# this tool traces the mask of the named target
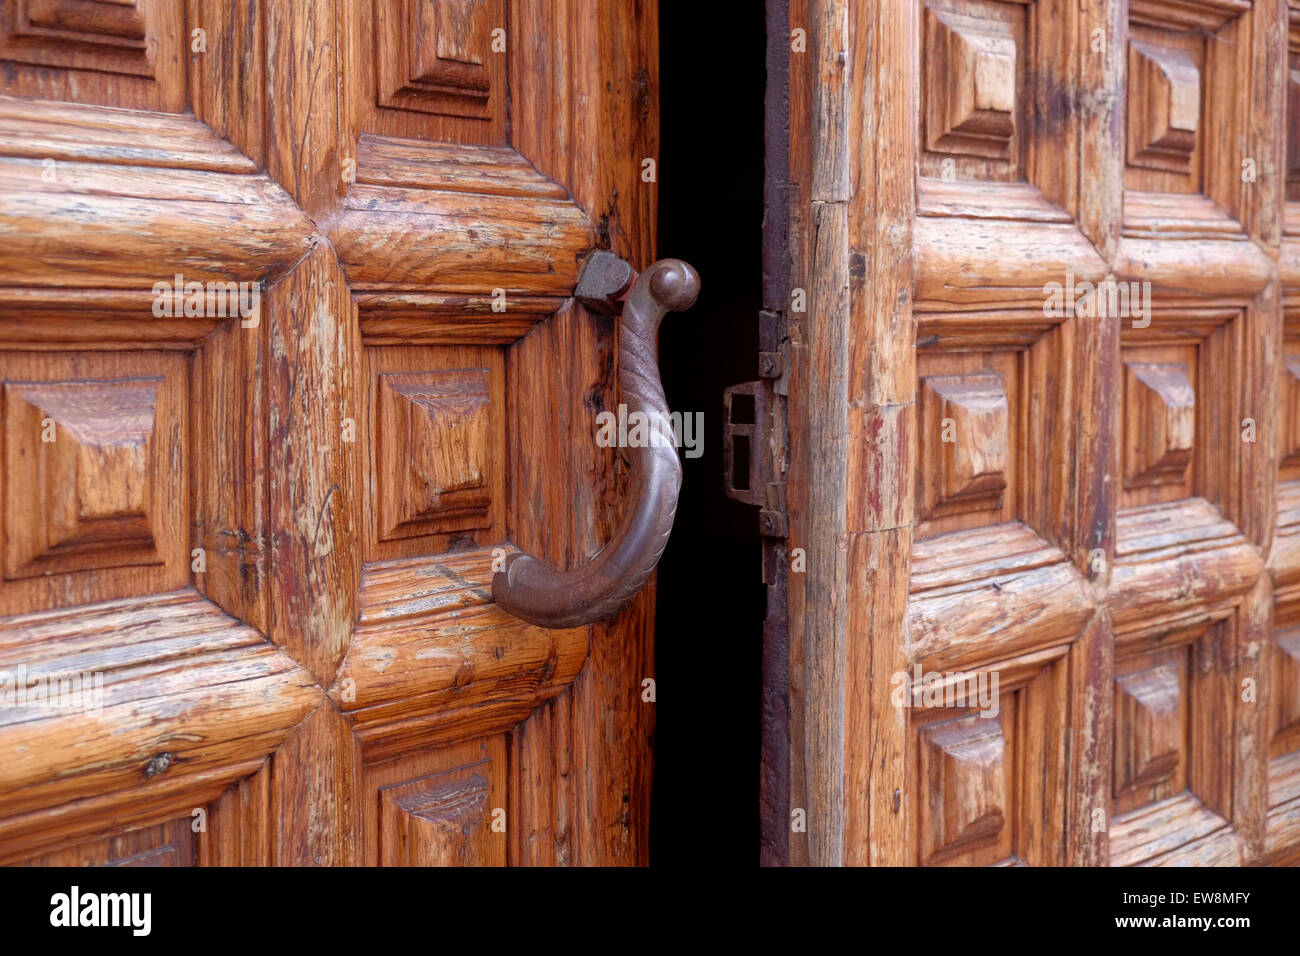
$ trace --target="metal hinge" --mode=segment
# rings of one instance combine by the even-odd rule
[[[766,538],[786,538],[788,526],[785,483],[786,439],[787,350],[784,343],[780,350],[759,352],[759,378],[724,390],[723,448],[725,492],[729,497],[759,507],[759,534]]]

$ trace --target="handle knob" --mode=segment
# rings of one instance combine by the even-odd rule
[[[587,565],[574,571],[557,571],[531,555],[514,554],[493,578],[492,593],[497,605],[527,622],[550,628],[572,627],[608,619],[616,615],[648,579],[664,549],[673,525],[682,475],[656,357],[656,332],[666,312],[688,310],[698,297],[700,282],[696,270],[681,260],[663,259],[639,274],[611,253],[596,253],[585,265],[574,295],[595,311],[613,312],[622,293],[627,292],[618,332],[619,385],[629,414],[641,411],[648,426],[648,442],[633,449],[628,494],[634,505],[624,515],[613,537]]]

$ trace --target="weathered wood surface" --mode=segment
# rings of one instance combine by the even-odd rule
[[[1042,1],[1029,5],[933,0],[918,5],[799,0],[790,25],[806,29],[807,52],[791,51],[792,286],[807,290],[808,313],[791,312],[791,548],[805,548],[808,567],[791,570],[791,805],[807,824],[791,833],[791,863],[1154,864],[1283,862],[1297,856],[1294,717],[1282,705],[1292,629],[1300,618],[1300,459],[1292,431],[1300,406],[1300,192],[1282,104],[1300,53],[1300,11],[1281,3]],[[1069,736],[1070,749],[1040,748],[1012,728],[963,723],[971,710],[900,708],[872,690],[903,668],[902,659],[939,674],[1037,671],[1019,690],[1003,684],[1001,706]],[[1048,309],[1049,287],[1111,282],[1151,283],[1136,312]],[[1046,767],[1029,780],[1011,767]]]
[[[617,405],[612,323],[575,307],[570,297],[584,254],[600,245],[643,267],[654,260],[656,182],[642,179],[642,159],[658,157],[656,4],[534,0],[417,8],[418,42],[405,43],[400,3],[187,2],[95,5],[57,40],[5,21],[0,56],[0,380],[5,386],[4,576],[0,590],[0,660],[104,671],[104,717],[91,725],[71,713],[5,709],[0,718],[0,838],[3,862],[110,862],[130,857],[199,865],[647,863],[653,705],[641,693],[653,670],[653,584],[610,624],[552,632],[524,624],[493,606],[487,587],[500,556],[524,547],[561,564],[584,564],[610,536],[624,505],[625,462],[595,444],[595,411]],[[252,315],[155,312],[155,282],[248,283],[259,295]],[[207,830],[188,829],[195,807],[207,813]],[[39,455],[45,478],[19,481]]]

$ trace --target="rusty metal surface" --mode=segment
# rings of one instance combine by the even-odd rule
[[[613,305],[628,285],[619,286],[627,276],[634,276],[619,325],[619,383],[629,416],[640,411],[649,423],[650,439],[645,446],[631,449],[632,466],[627,495],[632,503],[611,540],[585,568],[559,572],[530,555],[514,555],[493,579],[492,592],[497,605],[525,621],[545,627],[572,627],[610,618],[621,610],[651,574],[665,548],[674,520],[682,474],[656,357],[657,330],[666,312],[688,310],[698,296],[700,281],[694,269],[682,260],[667,259],[656,262],[638,276],[627,264],[607,253],[596,253],[585,267],[577,288],[581,298]]]
[[[612,252],[598,251],[591,255],[584,264],[573,295],[590,310],[603,315],[616,315],[619,309],[619,298],[628,292],[637,276],[636,271],[625,261]]]

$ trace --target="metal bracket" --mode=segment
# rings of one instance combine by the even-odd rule
[[[759,507],[759,530],[763,537],[784,538],[788,532],[784,482],[774,480],[772,397],[774,381],[783,378],[785,367],[784,358],[780,352],[760,352],[759,369],[763,378],[729,387],[724,392],[723,445],[724,473],[724,490],[730,498]]]

